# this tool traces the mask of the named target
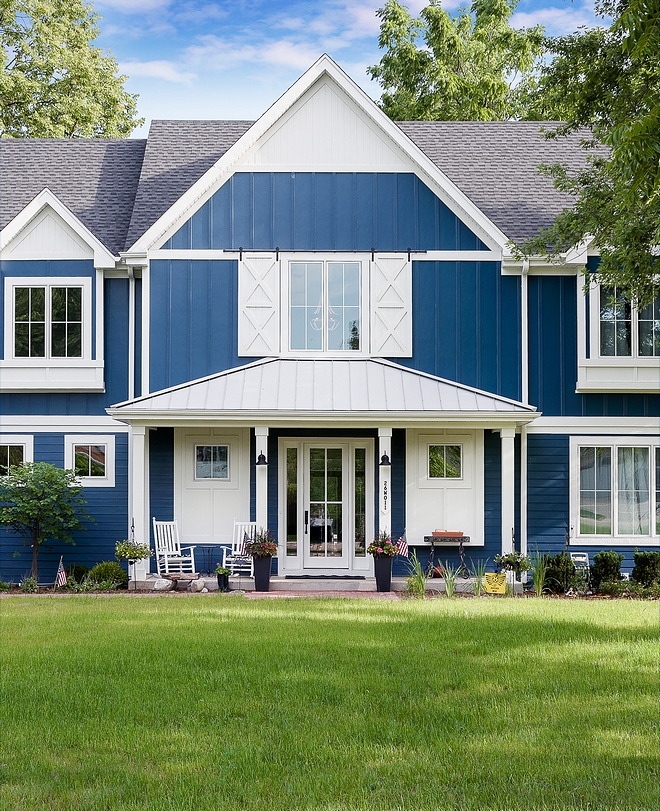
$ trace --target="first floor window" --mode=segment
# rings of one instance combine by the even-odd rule
[[[456,479],[460,479],[462,475],[461,468],[461,445],[430,445],[428,449],[428,475],[430,479],[445,478]]]
[[[76,286],[14,286],[14,357],[19,358],[82,358],[82,287]]]
[[[655,514],[655,532],[660,533],[660,447],[617,445],[613,446],[583,445],[579,447],[579,534],[583,536],[613,535],[624,536],[650,536],[654,530],[651,516]],[[655,512],[651,509],[655,498]]]
[[[195,445],[195,479],[229,479],[229,445]]]
[[[290,262],[290,350],[339,351],[356,351],[361,349],[360,295],[360,262]]]
[[[0,444],[0,476],[7,475],[12,467],[22,464],[24,461],[24,445]]]
[[[101,445],[83,444],[74,446],[74,469],[77,476],[81,478],[106,478],[106,445]]]
[[[115,487],[115,447],[116,443],[114,435],[77,435],[73,434],[64,436],[65,446],[65,468],[74,471],[79,483],[87,488],[106,487]]]

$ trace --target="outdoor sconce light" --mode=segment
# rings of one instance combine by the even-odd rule
[[[259,452],[261,453],[259,454],[256,462],[256,466],[267,466],[268,464],[267,460],[263,452]]]
[[[391,466],[391,462],[387,453],[384,453],[381,458],[379,465],[380,466]]]

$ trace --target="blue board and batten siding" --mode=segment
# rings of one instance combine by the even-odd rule
[[[485,246],[468,227],[412,173],[316,173],[312,172],[268,173],[239,172],[235,174],[163,245],[164,249],[268,250],[363,251],[450,250],[487,250]]]

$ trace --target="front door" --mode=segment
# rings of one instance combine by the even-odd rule
[[[340,570],[363,573],[370,567],[366,554],[366,537],[373,532],[373,499],[367,496],[373,492],[373,474],[367,459],[373,459],[373,441],[369,439],[358,440],[330,439],[306,440],[282,439],[280,447],[281,468],[280,513],[280,535],[286,538],[286,553],[280,561],[281,571],[302,573],[307,572],[322,574]]]

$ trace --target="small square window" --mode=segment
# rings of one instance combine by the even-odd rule
[[[24,461],[24,445],[0,444],[0,476],[7,475],[12,467],[22,464]]]
[[[221,479],[225,480],[229,479],[229,445],[195,445],[195,479]]]
[[[106,474],[106,445],[86,445],[76,445],[74,449],[75,469],[76,475],[83,478],[92,477],[98,477],[105,478]]]
[[[461,445],[429,445],[428,458],[428,475],[430,479],[459,479],[462,477],[461,454]]]
[[[86,487],[115,487],[115,435],[98,435],[90,434],[88,435],[65,435],[65,468],[74,471],[79,483]]]

